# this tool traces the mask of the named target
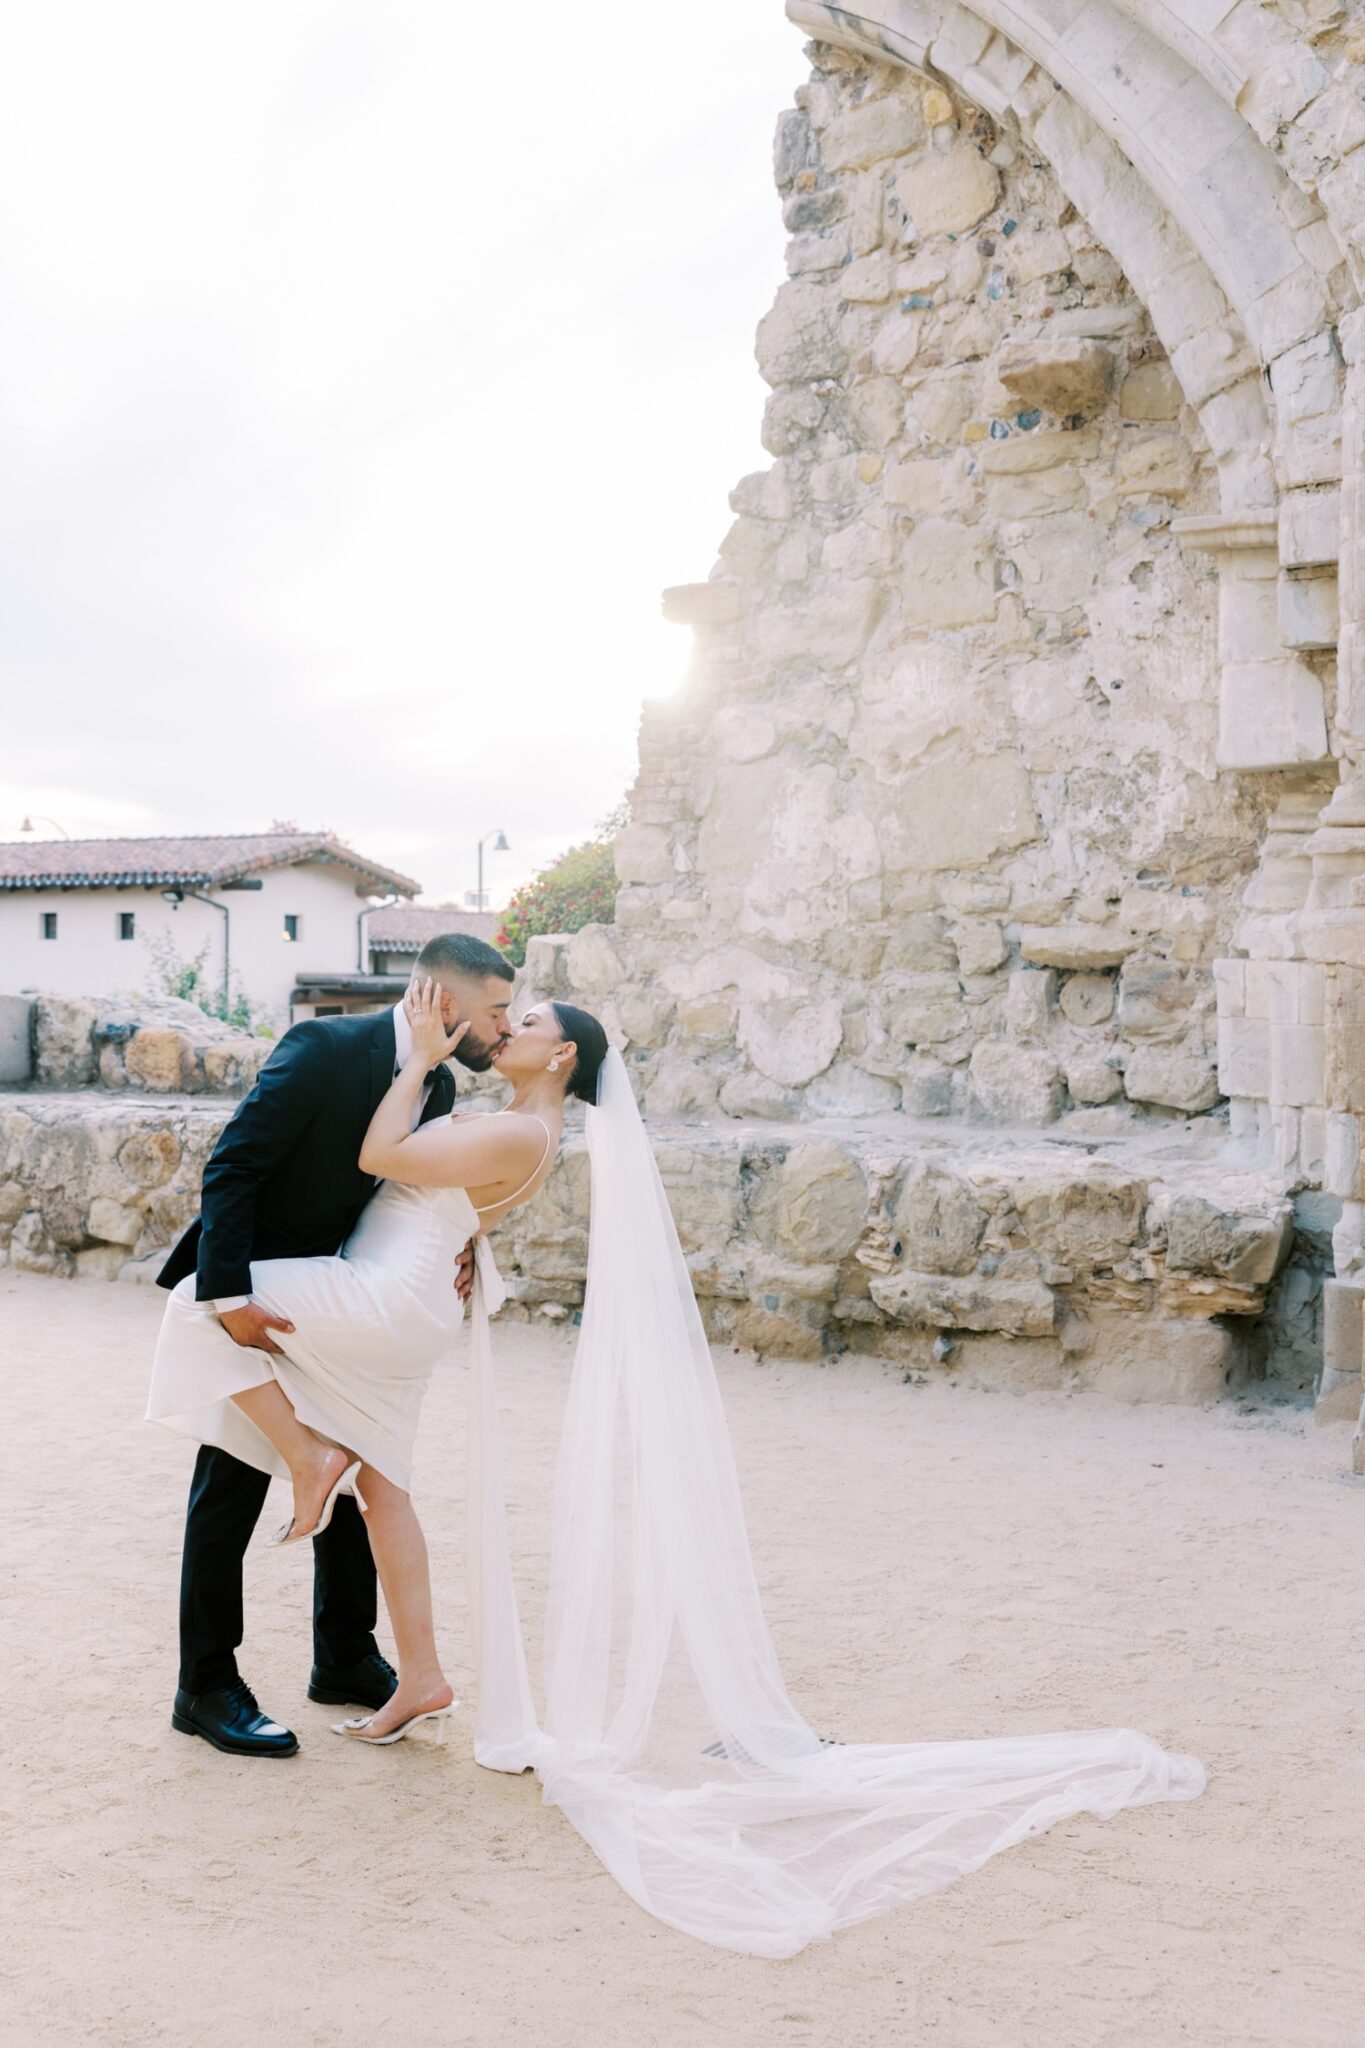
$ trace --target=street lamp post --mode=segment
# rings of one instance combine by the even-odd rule
[[[37,823],[49,824],[64,839],[70,839],[70,834],[57,821],[39,814],[26,814],[20,826],[21,835],[35,833]]]
[[[503,852],[511,850],[504,831],[500,828],[485,834],[478,843],[477,852],[477,908],[481,913],[485,907],[484,874],[484,847],[490,839],[494,841],[493,852]]]

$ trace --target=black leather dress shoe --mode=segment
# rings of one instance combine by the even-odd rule
[[[295,1733],[264,1716],[246,1681],[238,1679],[230,1685],[195,1696],[182,1689],[176,1692],[171,1725],[182,1733],[199,1736],[224,1753],[247,1756],[293,1756],[300,1747]]]
[[[328,1705],[357,1704],[376,1711],[386,1704],[397,1688],[398,1675],[382,1655],[374,1652],[344,1668],[313,1666],[308,1690],[309,1700]]]

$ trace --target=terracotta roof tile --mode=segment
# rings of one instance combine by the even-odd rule
[[[502,926],[502,919],[497,913],[410,905],[395,905],[373,911],[366,925],[368,943],[375,951],[416,953],[429,939],[444,934],[465,934],[493,942]]]
[[[308,861],[346,867],[377,893],[417,894],[421,884],[362,857],[330,835],[322,832],[280,832],[256,834],[0,842],[0,889],[160,886],[210,887]]]

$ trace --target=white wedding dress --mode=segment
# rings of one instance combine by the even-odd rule
[[[480,1218],[464,1189],[416,1189],[385,1181],[365,1206],[340,1256],[271,1259],[251,1263],[252,1300],[294,1325],[293,1333],[271,1332],[282,1357],[237,1345],[222,1327],[211,1302],[196,1302],[194,1276],[181,1280],[169,1297],[156,1350],[147,1415],[275,1476],[287,1477],[287,1465],[231,1397],[276,1378],[300,1419],[328,1439],[350,1449],[402,1489],[409,1491],[413,1445],[425,1389],[438,1359],[450,1354],[463,1312],[454,1284],[456,1257],[480,1228]]]
[[[546,1801],[559,1807],[633,1899],[670,1926],[719,1946],[773,1959],[959,1878],[1005,1848],[1083,1810],[1105,1819],[1127,1806],[1193,1799],[1204,1787],[1201,1765],[1128,1728],[928,1743],[822,1741],[789,1701],[761,1606],[718,1383],[667,1201],[621,1056],[609,1052],[587,1121],[593,1192],[588,1284],[558,1461],[539,1713],[532,1695],[510,1557],[489,1321],[505,1294],[484,1237],[475,1235],[467,1489],[471,1639],[478,1680],[474,1756],[486,1768],[538,1774]],[[280,1462],[229,1397],[276,1374],[301,1417],[405,1486],[422,1390],[460,1320],[450,1261],[479,1225],[466,1194],[384,1185],[368,1205],[341,1258],[270,1261],[252,1269],[254,1295],[298,1326],[275,1361],[235,1346],[184,1281],[170,1299],[157,1355],[149,1413],[272,1473]],[[915,1646],[900,1651],[913,1674]]]

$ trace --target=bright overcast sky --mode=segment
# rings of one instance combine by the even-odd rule
[[[24,812],[47,813],[75,836],[327,826],[445,900],[473,886],[475,839],[502,826],[514,851],[489,862],[495,900],[616,806],[632,778],[640,700],[677,685],[691,636],[659,619],[660,587],[706,577],[729,521],[727,490],[762,457],[752,333],[782,274],[782,227],[769,164],[773,124],[806,68],[780,0],[728,0],[708,20],[648,4],[602,19],[548,0],[497,9],[403,0],[392,6],[241,0],[234,7],[49,0],[8,10],[0,36],[0,540],[1,838],[16,838]]]

